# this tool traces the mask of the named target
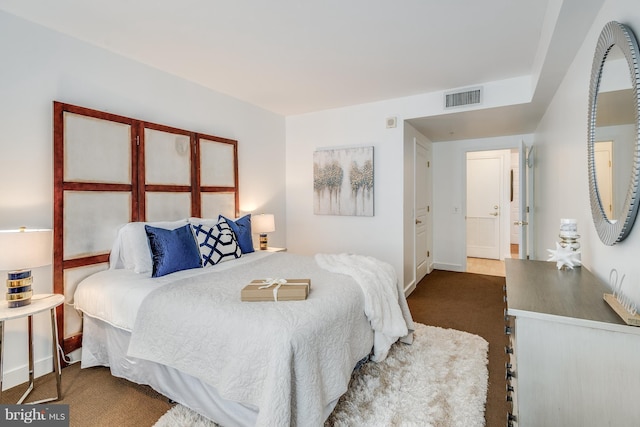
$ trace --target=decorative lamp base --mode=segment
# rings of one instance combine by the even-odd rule
[[[260,234],[259,237],[260,246],[260,250],[267,250],[268,246],[267,234]]]
[[[31,270],[21,270],[17,271],[10,271],[8,274],[6,299],[8,303],[8,308],[13,308],[22,307],[30,304],[33,292],[31,287],[33,279],[31,275]]]

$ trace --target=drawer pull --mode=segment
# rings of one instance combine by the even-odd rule
[[[509,369],[507,369],[505,379],[507,380],[511,380],[511,379],[516,377],[515,372]]]
[[[505,347],[505,353],[508,354],[513,354],[514,352],[512,347],[506,346]]]
[[[515,391],[514,387],[509,384],[507,384],[506,387],[506,392],[509,393],[513,393]]]
[[[513,397],[511,395],[507,395],[506,397],[506,401],[509,402],[513,402]]]
[[[511,413],[508,413],[507,416],[507,425],[508,427],[512,427],[514,426],[514,422],[517,422],[517,417]]]
[[[512,331],[512,328],[509,326],[505,326],[505,335],[511,335]]]

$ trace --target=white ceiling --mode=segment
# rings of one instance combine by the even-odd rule
[[[0,9],[93,44],[282,115],[292,115],[357,104],[470,86],[508,78],[532,75],[541,67],[540,102],[544,102],[556,88],[603,0],[402,0],[271,0],[267,1],[175,0],[0,0]],[[486,132],[503,134],[528,133],[542,111],[540,106],[530,111],[520,106],[515,109],[515,119],[504,129],[484,126],[490,111],[457,114],[411,121],[433,141],[485,136]],[[546,7],[562,2],[562,12],[552,26],[545,25]],[[547,53],[545,42],[550,38],[564,43],[566,32],[572,42],[562,46],[561,54]],[[501,109],[499,117],[506,118],[507,110]],[[575,28],[563,29],[565,23]]]

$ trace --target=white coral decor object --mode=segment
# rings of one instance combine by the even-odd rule
[[[568,267],[570,269],[581,265],[580,255],[580,251],[573,251],[569,246],[563,247],[556,241],[556,250],[548,249],[548,251],[550,254],[548,261],[555,261],[559,270],[564,266]]]

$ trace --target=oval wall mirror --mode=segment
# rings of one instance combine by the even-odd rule
[[[603,243],[612,245],[623,240],[629,233],[637,216],[639,199],[638,189],[640,169],[640,112],[639,107],[640,73],[638,69],[638,45],[634,35],[628,27],[617,22],[609,22],[602,30],[596,48],[592,68],[589,97],[588,138],[588,159],[590,202],[593,220],[598,234]]]

